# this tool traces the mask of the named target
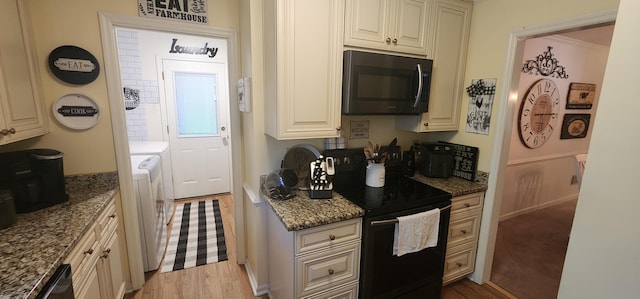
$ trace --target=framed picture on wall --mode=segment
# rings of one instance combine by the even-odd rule
[[[584,83],[576,83],[574,82],[570,84],[568,95],[567,98],[566,109],[591,109],[595,98],[596,84]]]
[[[560,139],[567,139],[582,138],[586,137],[588,130],[590,122],[590,114],[565,114],[564,117],[563,122]]]

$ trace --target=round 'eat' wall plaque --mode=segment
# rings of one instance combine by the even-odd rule
[[[96,79],[100,70],[99,64],[96,58],[89,52],[81,48],[75,46],[65,45],[55,49],[50,53],[48,61],[49,67],[53,74],[59,79],[67,83],[79,85],[88,84]]]

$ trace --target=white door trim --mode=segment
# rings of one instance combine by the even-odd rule
[[[236,261],[241,264],[245,263],[245,247],[242,180],[243,161],[241,155],[242,151],[241,132],[241,121],[239,109],[232,109],[237,106],[237,89],[234,85],[239,76],[237,33],[233,30],[176,22],[169,22],[154,19],[100,12],[99,17],[102,42],[104,67],[107,86],[120,188],[122,199],[127,247],[132,289],[140,289],[145,283],[140,245],[134,198],[125,115],[124,100],[122,91],[116,34],[115,30],[119,27],[137,29],[158,30],[168,32],[197,35],[215,38],[222,38],[227,40],[229,53],[228,62],[229,74],[230,120],[231,160],[232,164],[231,187],[234,198],[234,213],[236,240]]]
[[[518,95],[518,87],[521,67],[519,62],[522,60],[524,41],[529,38],[553,34],[563,31],[574,30],[614,22],[617,15],[617,9],[560,21],[544,25],[534,26],[511,32],[509,39],[505,67],[503,74],[504,82],[500,94],[506,98],[501,100],[497,115],[496,132],[493,142],[488,188],[485,195],[485,203],[483,211],[476,259],[475,270],[469,277],[472,281],[481,284],[486,283],[490,278],[500,211],[502,200],[502,192],[504,180],[503,175],[506,168],[511,140],[512,122],[514,118]]]

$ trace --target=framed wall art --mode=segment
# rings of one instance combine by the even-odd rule
[[[567,98],[566,109],[591,109],[594,101],[595,100],[596,84],[584,83],[576,83],[574,82],[570,84],[568,95]]]
[[[567,139],[582,138],[586,137],[588,130],[590,122],[590,114],[565,114],[564,117],[563,122],[560,139]]]

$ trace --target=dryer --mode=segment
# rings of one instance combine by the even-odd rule
[[[129,141],[130,154],[133,156],[144,156],[155,155],[159,157],[162,170],[163,184],[165,193],[165,197],[167,201],[166,211],[167,225],[172,217],[174,205],[174,193],[172,175],[172,165],[170,153],[169,143],[161,141]]]
[[[135,198],[136,202],[141,243],[142,249],[144,272],[157,270],[164,256],[167,244],[167,232],[165,207],[166,203],[162,181],[162,170],[160,166],[160,158],[157,156],[131,156],[131,164]]]

